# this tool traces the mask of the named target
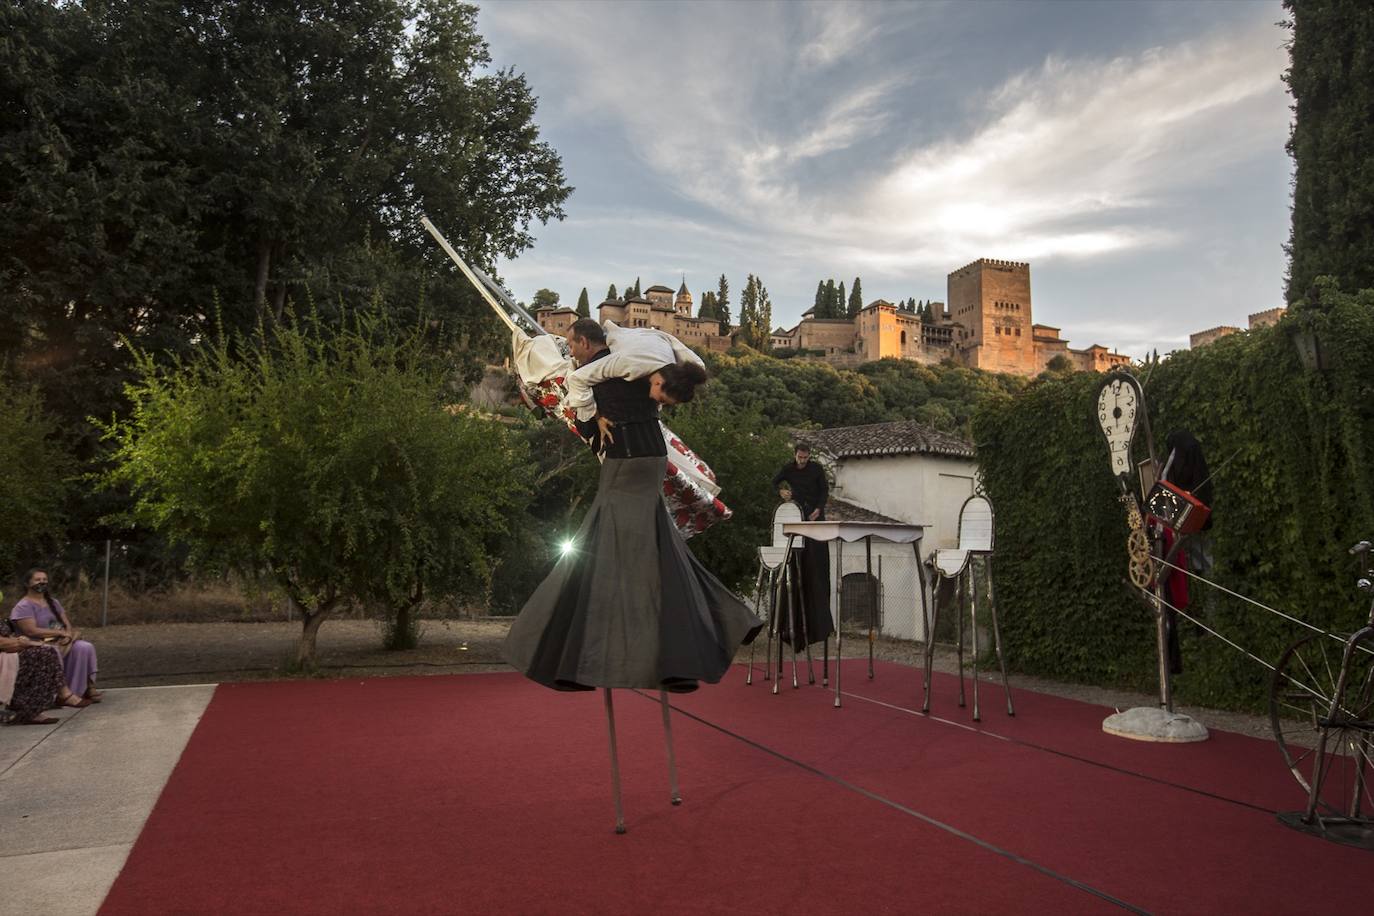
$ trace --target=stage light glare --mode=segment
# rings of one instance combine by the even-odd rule
[[[561,554],[565,556],[573,551],[575,547],[575,542],[571,539],[565,539],[561,545]]]

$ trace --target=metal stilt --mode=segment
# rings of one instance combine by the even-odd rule
[[[970,583],[970,607],[972,651],[972,675],[973,721],[980,722],[978,665],[979,649],[977,619],[977,590],[976,567],[974,558],[969,556],[967,571]]]
[[[865,538],[866,564],[867,569],[868,615],[868,675],[869,679],[874,679],[874,652],[875,630],[875,618],[877,607],[877,589],[874,583],[872,564],[871,535]]]
[[[670,800],[672,805],[676,806],[682,804],[682,799],[679,789],[671,726],[670,713],[666,690],[660,689],[659,693],[662,712],[670,785]]]
[[[768,601],[769,611],[767,625],[767,643],[764,664],[764,671],[763,676],[765,681],[772,680],[772,646],[774,635],[774,630],[777,626],[778,598],[778,570],[769,570],[768,577]]]
[[[798,579],[794,592],[797,599],[796,606],[801,609],[799,615],[806,659],[808,675],[808,684],[814,685],[816,681],[807,625],[807,616],[803,593],[805,585],[798,568]]]
[[[959,697],[958,704],[961,708],[966,707],[963,672],[963,655],[964,621],[967,600],[966,589],[966,580],[967,570],[960,573],[960,578],[957,583],[959,595],[959,604],[957,624],[956,654],[959,685]]]
[[[612,692],[611,688],[603,688],[608,727],[613,794],[616,817],[615,833],[624,835],[627,831],[624,817],[621,793]]]
[[[931,694],[932,671],[934,652],[934,636],[938,622],[939,606],[939,582],[938,577],[932,591],[931,619],[926,635],[924,654],[923,693],[922,713],[929,713]]]
[[[987,580],[995,649],[1002,676],[1007,705],[1007,712],[1010,717],[1015,715],[1002,646],[998,621],[997,607],[995,599],[992,568],[992,558],[989,554],[985,559]]]
[[[766,571],[766,567],[761,560],[755,582],[754,598],[754,607],[755,615],[758,616],[762,599],[763,584]],[[748,671],[745,685],[752,685],[754,672],[755,640],[751,640],[750,645]]]

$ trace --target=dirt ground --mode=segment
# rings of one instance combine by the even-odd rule
[[[283,664],[292,653],[300,628],[299,623],[219,623],[114,625],[87,630],[84,635],[98,647],[101,687],[120,687],[264,680],[283,678]],[[507,670],[499,651],[509,626],[509,619],[488,619],[424,621],[420,647],[407,651],[383,651],[379,627],[374,621],[328,620],[319,631],[318,652],[321,677],[421,675]],[[1011,688],[1055,695],[1119,709],[1156,705],[1154,696],[1051,681],[1022,675],[1011,676]],[[1271,739],[1268,719],[1233,712],[1180,706],[1177,710],[1193,716],[1208,727]],[[920,645],[881,639],[875,645],[876,658],[919,668]],[[956,669],[953,651],[937,650],[935,669],[952,673]],[[863,644],[846,640],[846,657]],[[750,652],[743,648],[737,660],[746,661]],[[757,645],[760,662],[764,645]]]

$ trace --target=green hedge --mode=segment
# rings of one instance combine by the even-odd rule
[[[1185,427],[1198,436],[1215,476],[1215,523],[1210,535],[1214,565],[1210,578],[1241,594],[1337,632],[1349,633],[1365,622],[1368,606],[1353,587],[1356,571],[1346,550],[1374,530],[1374,290],[1346,296],[1327,284],[1320,304],[1292,310],[1279,325],[1231,336],[1140,369],[1159,451],[1169,431]],[[1152,618],[1126,582],[1125,521],[1108,468],[1105,443],[1091,411],[1100,375],[1045,376],[1012,401],[989,401],[973,419],[985,487],[997,510],[997,583],[1009,663],[1023,671],[1074,681],[1156,690]],[[1257,709],[1267,697],[1268,672],[1262,666],[1185,621],[1182,626],[1185,673],[1173,681],[1179,701]],[[1295,625],[1196,582],[1190,613],[1272,664],[1300,631]],[[1302,329],[1316,332],[1327,364],[1320,371],[1304,368],[1292,338]],[[1143,458],[1144,435],[1137,433],[1138,450]]]

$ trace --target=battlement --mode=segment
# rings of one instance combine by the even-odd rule
[[[980,258],[952,272],[951,275],[962,273],[981,266],[1006,271],[1029,271],[1029,263],[989,258]]]

